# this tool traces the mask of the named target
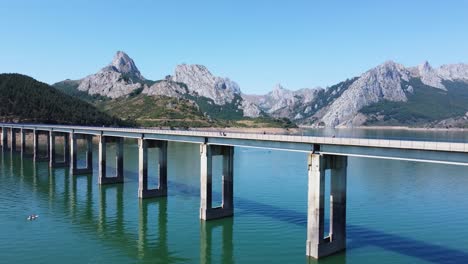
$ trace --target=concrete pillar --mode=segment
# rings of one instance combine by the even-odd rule
[[[143,198],[160,197],[167,196],[167,141],[157,141],[151,140],[139,139],[139,192],[138,194],[139,198]],[[158,183],[158,189],[148,189],[148,148],[157,148],[159,152],[158,169],[159,178]]]
[[[50,141],[49,148],[49,167],[54,167],[55,159],[56,159],[55,148],[55,138],[54,133],[55,132],[51,131],[49,133],[49,143]]]
[[[306,255],[317,259],[344,250],[346,246],[346,180],[347,156],[335,156],[323,155],[311,153],[308,158],[308,217],[307,232]],[[330,236],[324,237],[324,225],[325,173],[326,169],[331,169],[330,213]]]
[[[12,127],[10,130],[10,151],[12,152],[16,151],[16,133],[15,128]]]
[[[91,174],[92,174],[93,170],[92,165],[92,136],[90,135],[81,135],[81,136],[74,133],[70,133],[71,140],[70,147],[71,170],[72,175]],[[77,150],[77,139],[81,137],[85,139],[86,141],[86,167],[84,168],[78,168],[77,163],[78,163]]]
[[[21,127],[20,132],[20,149],[21,155],[24,155],[26,152],[26,133],[23,127],[22,129]]]
[[[7,129],[6,127],[2,127],[2,133],[0,139],[2,146],[3,151],[6,151],[8,148],[8,141],[7,136],[8,134]]]
[[[123,183],[124,180],[123,175],[123,154],[124,138],[113,138],[104,136],[100,136],[99,141],[99,184]],[[106,156],[107,158],[106,147],[107,143],[111,141],[116,142],[116,175],[112,177],[107,177],[106,170]]]
[[[230,146],[217,146],[205,144],[200,145],[201,161],[201,179],[200,196],[201,200],[200,209],[200,218],[203,220],[208,220],[231,216],[233,215],[233,169],[234,147]],[[222,201],[223,201],[221,206],[212,208],[212,159],[214,155],[223,155],[223,169],[222,182],[223,186]]]
[[[70,160],[69,133],[63,133],[50,131],[49,135],[50,141],[49,165],[49,167],[53,168],[60,167],[66,167],[70,165]],[[63,144],[64,158],[62,162],[56,160],[56,137],[59,136],[63,136],[64,140],[63,139]]]

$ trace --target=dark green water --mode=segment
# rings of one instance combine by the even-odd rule
[[[235,214],[234,218],[205,222],[199,221],[199,149],[197,145],[169,143],[169,194],[167,198],[140,201],[137,196],[138,183],[137,166],[137,145],[128,140],[125,149],[125,184],[102,186],[97,185],[97,175],[71,177],[66,169],[49,169],[47,163],[34,163],[29,159],[7,152],[0,155],[0,263],[308,263],[305,253],[307,194],[306,155],[299,153],[240,148],[235,149]],[[325,259],[319,263],[468,263],[468,167],[357,158],[350,158],[348,164],[347,251]],[[454,141],[466,141],[465,134],[452,135]],[[397,134],[396,137],[426,137],[419,134]],[[27,221],[26,216],[38,213],[39,220]],[[214,186],[215,192],[221,192],[219,176]],[[372,137],[374,132],[359,132]],[[94,167],[97,168],[96,150]],[[442,133],[433,137],[445,137]]]

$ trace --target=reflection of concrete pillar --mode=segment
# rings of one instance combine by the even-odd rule
[[[146,198],[167,196],[167,141],[155,141],[151,140],[139,139],[139,198]],[[157,148],[159,152],[158,169],[158,189],[148,189],[148,148]]]
[[[205,221],[201,221],[200,226],[200,263],[205,264],[212,263],[212,251],[213,229],[218,228],[222,228],[221,237],[221,250],[215,252],[221,252],[221,259],[220,263],[234,263],[233,250],[233,218],[229,218],[218,221],[209,222]]]
[[[307,236],[306,255],[317,259],[344,250],[346,246],[346,180],[347,156],[326,156],[310,153],[308,161],[309,173],[308,194],[308,215]],[[330,208],[331,213],[330,226],[330,235],[324,238],[324,227],[325,173],[326,169],[331,169],[331,175]]]
[[[38,160],[39,150],[39,143],[38,132],[35,128],[33,131],[32,137],[33,135],[33,160],[36,161]]]
[[[71,133],[71,142],[70,146],[71,152],[70,150],[71,160],[71,169],[72,175],[87,174],[92,174],[92,136],[88,135],[85,135],[81,136],[74,133]],[[85,139],[86,141],[86,167],[84,168],[78,168],[77,141],[80,137]]]
[[[99,143],[99,184],[123,183],[124,179],[123,178],[123,156],[124,138],[111,138],[104,136],[100,136]],[[107,177],[106,170],[106,159],[107,155],[106,146],[108,141],[112,141],[116,142],[116,175],[112,177]]]
[[[153,255],[145,256],[145,253],[151,252],[156,253],[157,258],[150,259],[156,263],[170,263],[172,258],[168,248],[167,239],[167,198],[163,197],[159,199],[147,200],[140,199],[139,204],[139,217],[138,244],[138,250],[139,258],[142,259]],[[155,228],[154,221],[157,220],[157,229],[158,239],[153,243],[149,243],[148,239],[148,228]],[[148,220],[148,205],[158,205],[158,214],[157,219]],[[150,245],[152,246],[150,250],[148,250]]]
[[[230,146],[218,146],[202,144],[200,148],[201,158],[201,180],[200,195],[201,199],[200,212],[200,218],[204,220],[216,219],[233,215],[233,171],[234,147]],[[223,189],[222,198],[223,202],[221,206],[213,208],[212,205],[212,158],[216,155],[223,155]]]
[[[105,186],[100,186],[99,189],[99,204],[98,223],[98,232],[99,232],[103,233],[106,229],[106,218],[107,220],[106,213],[106,191]]]

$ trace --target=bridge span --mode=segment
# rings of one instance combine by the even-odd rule
[[[278,150],[302,152],[308,155],[308,216],[306,250],[306,255],[315,258],[320,258],[344,250],[346,246],[346,203],[347,157],[362,157],[436,163],[468,166],[468,143],[397,140],[354,138],[259,134],[145,129],[55,125],[22,124],[0,123],[2,151],[17,151],[26,156],[30,156],[35,162],[47,161],[50,167],[70,167],[71,174],[92,174],[92,146],[94,137],[98,137],[99,153],[99,184],[123,184],[123,146],[125,138],[137,139],[139,148],[139,186],[138,195],[140,199],[167,196],[167,143],[171,141],[199,144],[201,165],[200,178],[200,220],[205,221],[234,215],[233,185],[234,177],[234,147],[262,148]],[[213,156],[222,156],[222,204],[218,207],[212,207],[212,166]],[[148,148],[156,148],[158,152],[158,189],[148,189]],[[326,237],[324,231],[325,171],[330,169],[330,229]],[[109,177],[106,172],[107,144],[115,144],[116,174]],[[86,141],[86,166],[82,169],[77,167],[77,139]],[[57,160],[56,138],[63,138],[63,160]],[[31,134],[33,139],[32,153],[26,153],[26,134]],[[39,146],[41,138],[48,150],[41,153]],[[18,144],[17,139],[18,133],[20,139]]]

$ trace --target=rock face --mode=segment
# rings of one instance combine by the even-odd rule
[[[442,81],[461,81],[468,82],[468,64],[457,64],[443,65],[436,69],[432,68],[430,64],[427,61],[422,64],[415,67],[409,68],[412,78],[420,78],[423,83],[427,85],[432,87],[441,89],[446,91],[447,90]]]
[[[145,80],[136,66],[134,62],[128,55],[121,51],[118,51],[112,60],[111,64],[101,69],[98,73],[90,75],[81,80],[79,85],[78,90],[87,92],[92,95],[97,94],[113,98],[121,97],[129,94],[136,89],[142,88],[143,86],[141,82]]]
[[[120,73],[129,75],[129,77],[135,78],[138,80],[145,80],[145,79],[141,74],[134,62],[127,54],[121,51],[118,51],[114,57],[113,60],[110,65],[103,69],[109,68],[108,69],[108,70],[112,70]]]
[[[213,100],[214,104],[221,106],[228,104],[234,104],[237,110],[242,110],[245,117],[258,117],[263,114],[259,107],[253,103],[242,100],[240,88],[237,83],[229,79],[215,76],[203,65],[189,65],[183,64],[177,66],[173,76],[168,75],[164,80],[154,82],[146,80],[142,75],[134,62],[128,55],[121,51],[118,51],[109,65],[103,68],[95,74],[90,75],[80,80],[73,81],[69,80],[61,82],[55,84],[56,87],[63,87],[76,89],[86,92],[91,95],[99,95],[109,97],[114,99],[127,96],[136,91],[149,96],[186,97],[195,98],[204,97]]]
[[[204,66],[195,64],[191,65],[183,64],[176,66],[173,76],[169,75],[163,80],[153,82],[144,78],[131,58],[123,52],[118,51],[109,65],[103,68],[97,73],[76,81],[68,80],[55,84],[63,90],[77,89],[92,95],[96,94],[113,98],[117,98],[140,93],[149,96],[164,96],[188,99],[197,104],[208,115],[225,111],[231,111],[238,113],[235,118],[239,118],[241,110],[244,117],[257,117],[267,115],[278,118],[288,118],[300,124],[335,127],[340,126],[355,126],[363,124],[372,118],[380,122],[385,122],[385,116],[378,111],[371,114],[365,114],[366,109],[372,108],[378,103],[405,103],[418,94],[422,86],[430,88],[425,91],[433,91],[435,87],[439,93],[446,94],[459,82],[468,83],[468,64],[459,64],[443,65],[434,69],[427,61],[415,67],[406,67],[392,61],[386,62],[364,73],[360,76],[326,88],[303,89],[295,91],[288,90],[279,84],[269,93],[265,95],[248,95],[242,93],[237,83],[227,78],[215,76]]]
[[[174,97],[178,98],[183,97],[183,95],[188,93],[187,89],[178,83],[174,82],[170,80],[163,80],[157,82],[149,87],[147,86],[143,89],[142,94],[145,94],[151,96],[163,96]]]
[[[213,100],[216,105],[223,105],[233,103],[237,103],[236,98],[237,96],[241,96],[241,92],[237,83],[229,79],[215,76],[203,65],[192,65],[183,64],[176,66],[174,75],[170,78],[172,82],[183,83],[187,85],[188,93],[192,95],[205,97]],[[262,114],[260,108],[254,103],[242,99],[240,105],[238,106],[243,112],[244,117],[258,117]]]
[[[275,117],[284,117],[297,120],[303,118],[303,114],[301,110],[304,112],[309,104],[314,101],[321,88],[311,89],[303,89],[296,91],[292,91],[284,88],[281,84],[277,84],[273,90],[273,91],[265,95],[243,95],[243,98],[253,104],[257,104],[260,108],[262,110]]]
[[[459,64],[445,65],[434,69],[427,61],[416,67],[405,68],[403,65],[389,61],[363,74],[339,97],[330,105],[325,108],[314,117],[326,126],[352,126],[365,124],[366,118],[359,112],[362,108],[381,101],[402,102],[407,102],[409,94],[414,94],[415,90],[413,86],[405,84],[411,79],[418,79],[425,85],[431,87],[440,89],[447,92],[444,82],[448,81],[452,82],[455,81],[468,82],[468,65],[464,64]]]
[[[186,84],[190,92],[213,100],[216,104],[221,105],[232,102],[235,94],[240,94],[240,87],[235,83],[227,78],[215,77],[204,65],[191,65],[183,64],[177,66],[172,77],[172,81]]]
[[[329,106],[325,113],[320,119],[327,126],[349,126],[352,119],[356,116],[360,109],[371,104],[384,100],[393,101],[408,101],[401,84],[402,81],[409,81],[410,75],[409,71],[402,65],[389,61],[365,73],[358,79],[339,97]]]

